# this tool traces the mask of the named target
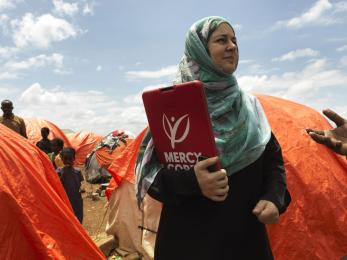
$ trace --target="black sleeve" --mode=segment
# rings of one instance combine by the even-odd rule
[[[271,138],[266,147],[264,154],[264,175],[263,194],[260,199],[265,200],[271,201],[276,205],[278,209],[280,214],[284,212],[288,206],[291,200],[290,194],[286,188],[286,177],[283,159],[280,145],[274,135],[272,134]]]
[[[196,196],[201,195],[201,191],[195,175],[194,169],[192,168],[188,171],[174,171],[165,169],[161,169],[158,173],[148,191],[148,194],[155,199],[163,203],[178,204],[183,200],[190,196]]]
[[[81,171],[79,170],[78,169],[78,174],[79,182],[83,182],[84,180],[84,178]]]

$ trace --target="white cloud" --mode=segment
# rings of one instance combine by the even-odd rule
[[[63,64],[63,55],[62,55],[58,53],[54,53],[50,56],[46,55],[40,55],[21,61],[10,61],[4,64],[3,69],[13,72],[25,70],[33,69],[41,67],[45,67],[50,65],[57,68],[62,68]]]
[[[83,8],[83,12],[82,10],[83,15],[93,15],[94,13],[94,4],[95,6],[94,2],[90,2],[92,3],[86,3]]]
[[[177,71],[177,66],[175,65],[171,66],[169,66],[156,71],[130,71],[126,72],[126,75],[131,78],[150,78],[155,79],[165,77],[174,77]]]
[[[341,52],[347,50],[347,44],[345,45],[340,47],[336,49],[337,52]]]
[[[340,65],[344,67],[347,67],[347,56],[343,56],[340,60]]]
[[[64,75],[69,75],[73,73],[73,71],[71,70],[66,69],[61,67],[57,67],[53,69],[53,71],[55,74]]]
[[[62,0],[53,0],[54,9],[54,13],[55,12],[60,15],[66,15],[73,16],[78,13],[79,9],[78,7],[78,3],[67,3]]]
[[[14,93],[15,93],[19,90],[14,87],[0,87],[0,94],[2,101],[5,98],[11,99],[10,96],[11,95]],[[0,75],[0,80],[1,78],[1,73]]]
[[[238,78],[239,85],[246,90],[260,92],[291,99],[303,101],[303,103],[310,104],[311,102],[312,95],[323,89],[334,87],[345,88],[345,83],[347,80],[347,75],[341,71],[336,69],[330,69],[326,59],[319,59],[308,64],[302,71],[296,72],[287,72],[280,75],[254,75],[256,76],[245,75]]]
[[[319,0],[312,5],[310,9],[303,13],[299,16],[286,20],[279,21],[274,25],[273,29],[277,29],[279,28],[286,27],[290,29],[296,29],[301,28],[306,26],[317,25],[329,25],[341,22],[341,19],[334,15],[334,12],[338,11],[341,12],[344,8],[344,4],[339,3],[335,4],[330,3],[329,0]]]
[[[10,72],[0,72],[0,80],[14,79],[18,77],[16,73]]]
[[[236,30],[240,30],[244,27],[240,24],[235,24],[231,26]]]
[[[23,92],[18,102],[24,107],[20,114],[24,116],[33,116],[43,118],[53,122],[62,128],[67,128],[75,130],[87,130],[105,134],[115,129],[123,129],[131,132],[137,135],[147,124],[147,122],[141,96],[143,91],[164,86],[164,84],[146,86],[144,90],[134,95],[126,97],[122,100],[116,100],[111,96],[106,94],[101,91],[92,90],[86,91],[73,91],[65,90],[61,87],[57,87],[49,89],[42,87],[39,83],[35,83]],[[244,89],[273,95],[293,100],[321,110],[322,106],[335,108],[341,106],[336,101],[334,95],[330,100],[328,96],[321,96],[322,91],[327,91],[332,88],[339,88],[343,91],[347,77],[342,71],[335,69],[331,69],[331,64],[328,63],[326,59],[321,59],[312,61],[302,69],[297,71],[271,75],[267,74],[249,75],[245,75],[238,78],[239,85]]]
[[[254,61],[249,59],[245,59],[243,60],[239,60],[239,64],[244,64],[251,63]]]
[[[347,2],[343,1],[345,2],[338,2],[335,4],[335,8],[334,12],[336,13],[341,12],[346,12],[347,10]]]
[[[8,34],[9,30],[8,31],[9,23],[10,19],[8,15],[4,14],[0,14],[0,27],[2,30],[4,34]]]
[[[20,20],[15,20],[11,23],[14,29],[14,33],[13,37],[16,47],[22,48],[31,45],[41,48],[46,48],[50,47],[51,43],[57,41],[61,41],[66,39],[77,35],[77,29],[70,23],[63,19],[57,18],[49,14],[45,14],[38,17],[34,17],[32,13],[28,13]]]
[[[14,55],[14,54],[18,52],[18,49],[14,47],[0,47],[0,58],[4,58],[7,59]]]
[[[272,61],[292,61],[298,58],[305,57],[314,57],[320,54],[319,53],[319,52],[314,50],[310,48],[306,48],[304,49],[298,49],[287,53],[279,57],[272,59]]]
[[[0,0],[0,11],[2,11],[6,9],[10,9],[15,8],[18,3],[22,2],[22,0]]]
[[[0,24],[3,24],[8,22],[10,18],[9,17],[9,16],[5,14],[1,14],[0,17]]]
[[[21,95],[18,102],[25,108],[18,113],[25,117],[34,117],[43,118],[56,124],[61,128],[68,128],[76,131],[81,130],[94,131],[101,134],[106,134],[116,129],[122,129],[137,134],[145,127],[147,123],[145,113],[142,105],[134,105],[128,106],[115,102],[113,98],[99,91],[92,90],[83,92],[79,91],[65,91],[60,88],[47,89],[43,87],[37,82],[25,90]]]
[[[143,104],[142,99],[142,93],[145,91],[151,90],[153,89],[162,88],[168,85],[163,84],[159,84],[157,85],[153,85],[145,87],[143,90],[138,93],[137,94],[125,97],[123,100],[126,104],[134,104],[141,105]]]
[[[335,112],[338,112],[338,114],[346,119],[347,117],[347,105],[343,105],[345,106],[337,106],[334,108]],[[341,111],[340,113],[337,111]],[[326,108],[328,108],[327,106]]]
[[[100,65],[99,64],[96,68],[96,71],[101,71],[102,70],[102,66]]]
[[[63,62],[64,56],[58,53],[54,53],[50,55],[41,55],[35,56],[25,60],[19,61],[14,60],[6,62],[0,69],[2,71],[0,74],[0,79],[11,79],[20,78],[20,71],[30,70],[39,68],[43,68],[52,67],[54,73],[61,74],[66,74],[70,73],[63,68]]]

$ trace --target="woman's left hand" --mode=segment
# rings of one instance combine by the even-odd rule
[[[260,200],[255,207],[252,212],[257,216],[258,220],[264,224],[274,224],[278,223],[279,219],[279,212],[276,206],[273,202],[265,200]]]

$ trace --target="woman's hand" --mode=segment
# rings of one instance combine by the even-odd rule
[[[278,223],[279,219],[279,212],[275,204],[269,201],[265,200],[260,200],[255,207],[252,212],[256,215],[259,221],[264,224],[274,224]]]
[[[209,172],[207,167],[211,166],[217,163],[219,157],[213,157],[196,163],[194,167],[195,174],[199,184],[201,190],[203,195],[208,198],[214,201],[223,201],[227,198],[229,188],[228,183],[228,178],[224,169],[219,170],[215,172]]]

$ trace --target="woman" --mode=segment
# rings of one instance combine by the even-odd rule
[[[273,259],[264,224],[278,223],[279,214],[284,212],[289,203],[290,198],[286,191],[285,173],[280,146],[272,133],[263,110],[256,98],[241,91],[233,74],[237,67],[239,55],[235,33],[228,21],[220,17],[207,17],[193,24],[186,36],[185,52],[179,66],[178,82],[185,82],[197,79],[203,81],[217,147],[219,152],[219,157],[211,158],[197,163],[190,171],[184,172],[162,169],[156,158],[152,141],[149,133],[144,137],[138,157],[136,168],[138,199],[139,203],[147,191],[154,199],[164,202],[155,247],[155,259],[210,259]],[[223,169],[215,172],[208,172],[207,167],[216,163],[219,159]]]

